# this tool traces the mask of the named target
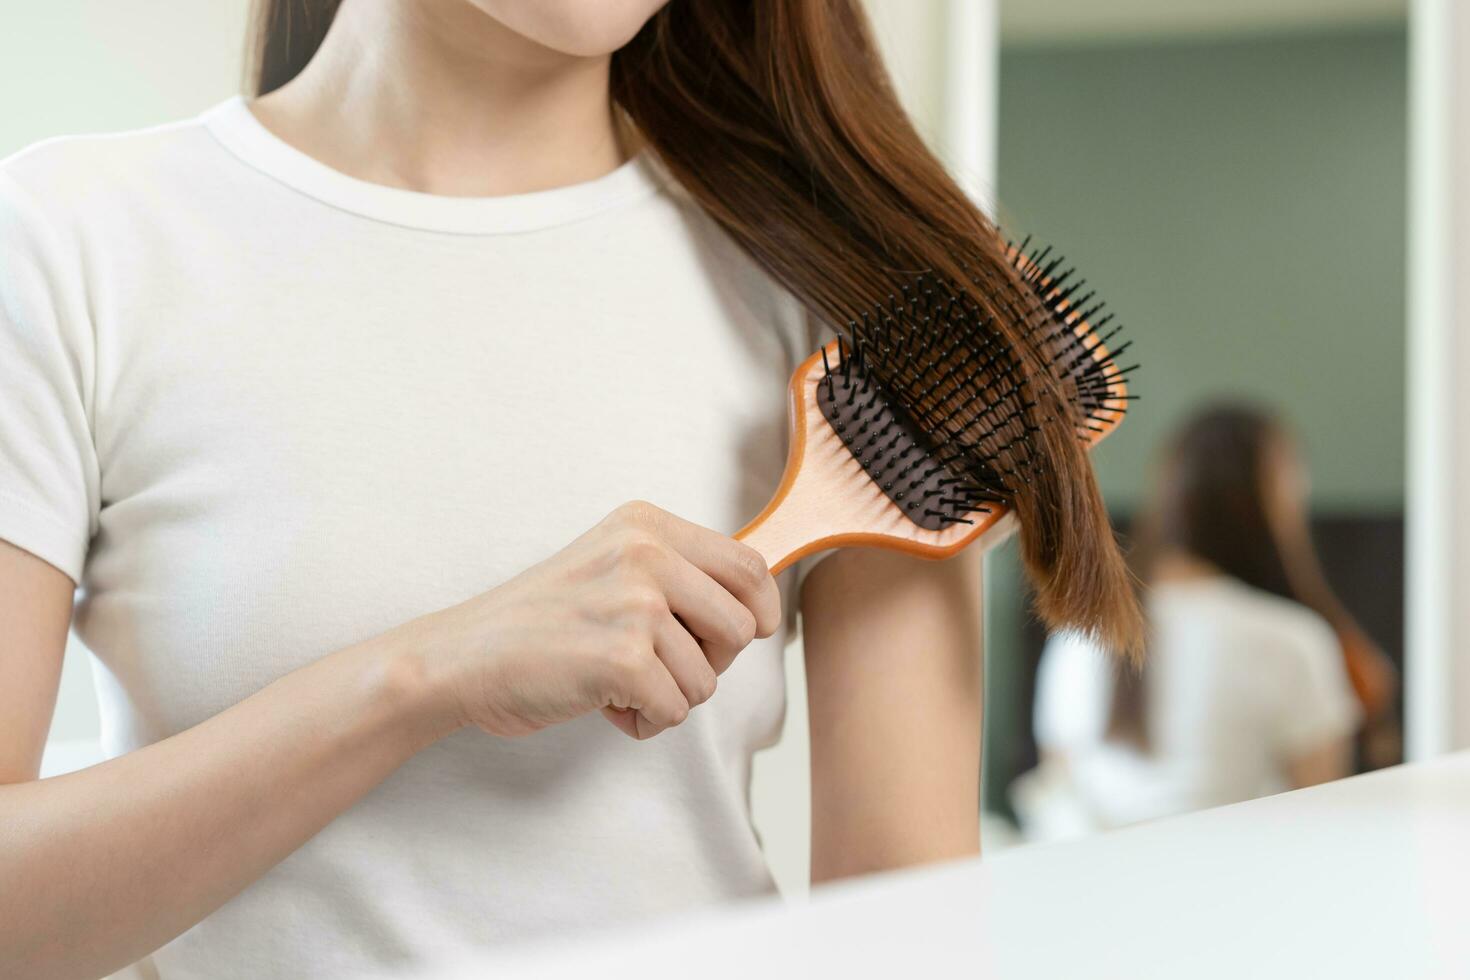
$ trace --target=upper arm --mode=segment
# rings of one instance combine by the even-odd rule
[[[5,170],[0,170],[0,607],[0,784],[36,777],[53,707],[75,586],[100,509],[100,473],[91,426],[95,380],[95,343],[80,275],[66,245],[25,190]]]
[[[877,549],[841,549],[819,562],[806,576],[801,601],[811,737],[813,881],[974,852],[978,847],[978,826],[982,673],[982,548],[971,548],[940,562]]]
[[[14,545],[0,539],[0,785],[36,779],[55,703],[74,593],[72,580],[57,568]]]

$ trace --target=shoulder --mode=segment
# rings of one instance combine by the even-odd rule
[[[664,166],[650,151],[644,158],[649,174],[659,187],[650,204],[674,225],[704,274],[727,296],[751,308],[763,321],[774,324],[789,343],[793,367],[833,335],[832,330],[817,319],[797,296],[768,273],[710,213]]]
[[[1273,657],[1286,656],[1295,660],[1311,662],[1337,658],[1338,641],[1334,630],[1322,616],[1301,603],[1255,588],[1234,580],[1223,580],[1203,590],[1186,590],[1169,598],[1166,603],[1173,605],[1196,603],[1200,606],[1213,607],[1218,614],[1216,618],[1232,632],[1239,635],[1248,648],[1270,653]]]
[[[1302,752],[1321,744],[1324,739],[1349,735],[1361,717],[1361,709],[1350,683],[1337,633],[1322,616],[1296,602],[1238,585],[1240,610],[1250,609],[1253,663],[1258,679],[1270,685],[1281,744],[1288,753]]]
[[[201,153],[210,152],[213,141],[201,115],[155,126],[116,132],[56,136],[34,143],[0,161],[0,207],[63,226],[101,208],[115,207],[119,202],[162,199],[168,187],[197,169]]]
[[[1234,591],[1241,609],[1248,610],[1254,621],[1272,628],[1305,646],[1331,646],[1335,644],[1335,634],[1325,619],[1315,611],[1298,602],[1238,583],[1234,583]]]
[[[762,271],[718,221],[708,211],[691,192],[676,179],[652,151],[645,151],[639,163],[654,192],[647,199],[646,208],[669,228],[674,229],[682,244],[698,255],[711,273],[730,280],[768,285]]]
[[[1314,611],[1298,602],[1259,589],[1234,579],[1223,576],[1207,580],[1162,584],[1152,589],[1148,598],[1151,614],[1187,613],[1192,616],[1207,612],[1246,629],[1263,629],[1295,635],[1320,636],[1323,632],[1332,633],[1326,621]]]

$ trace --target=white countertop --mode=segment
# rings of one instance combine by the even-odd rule
[[[1152,823],[1079,841],[1017,848],[990,858],[883,875],[817,890],[806,907],[761,900],[620,934],[589,935],[489,958],[436,974],[451,979],[501,975],[532,978],[689,976],[749,980],[773,976],[939,976],[1073,978],[1360,978],[1470,977],[1470,752],[1433,762],[1391,769],[1311,789]]]

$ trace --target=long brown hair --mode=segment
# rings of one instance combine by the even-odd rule
[[[1221,573],[1254,588],[1298,603],[1321,615],[1344,642],[1372,643],[1328,584],[1311,539],[1303,500],[1271,502],[1280,468],[1296,460],[1292,438],[1283,425],[1267,411],[1246,404],[1222,404],[1204,409],[1185,423],[1165,446],[1151,501],[1139,523],[1133,555],[1142,580],[1152,580],[1155,562],[1164,554],[1181,553],[1208,563]],[[1110,736],[1146,749],[1150,743],[1147,721],[1148,669],[1121,669],[1117,674],[1108,728]]]
[[[1119,552],[1077,427],[1082,423],[1013,298],[1026,292],[995,228],[929,152],[899,104],[857,0],[677,0],[662,7],[610,62],[611,97],[673,177],[745,252],[838,333],[862,311],[878,305],[916,273],[930,273],[951,281],[973,303],[989,314],[1031,385],[1032,396],[996,394],[1030,433],[1037,464],[1008,501],[1020,521],[1023,560],[1036,587],[1038,610],[1047,625],[1089,631],[1114,650],[1139,650],[1143,626],[1130,576]],[[326,35],[339,0],[257,0],[253,89],[261,95],[283,85],[303,69]]]

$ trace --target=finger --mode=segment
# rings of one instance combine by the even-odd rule
[[[671,547],[662,560],[650,569],[670,611],[684,630],[696,640],[707,662],[716,674],[722,673],[758,632],[753,613],[716,581]]]
[[[638,654],[622,658],[616,670],[618,674],[617,692],[611,703],[611,707],[630,709],[634,715],[633,735],[638,738],[647,738],[665,729],[681,723],[688,715],[689,705],[666,666],[651,652],[646,649]]]
[[[637,709],[605,706],[601,710],[603,715],[616,727],[625,734],[637,740],[647,739],[672,726],[660,726],[648,721],[646,717]]]
[[[655,666],[650,669],[644,687],[647,692],[638,706],[637,728],[639,738],[649,738],[668,728],[681,724],[689,714],[690,706],[671,674],[661,661],[655,661]]]
[[[691,708],[708,700],[713,694],[717,684],[716,673],[696,638],[672,615],[667,615],[654,632],[654,646],[656,654],[668,670]]]
[[[604,716],[616,727],[625,734],[635,739],[639,738],[637,724],[637,710],[626,708],[621,708],[609,705],[601,709]]]
[[[778,587],[762,556],[752,548],[727,536],[664,511],[652,509],[649,518],[662,538],[748,609],[755,618],[757,636],[766,637],[774,634],[781,624],[782,605]]]

